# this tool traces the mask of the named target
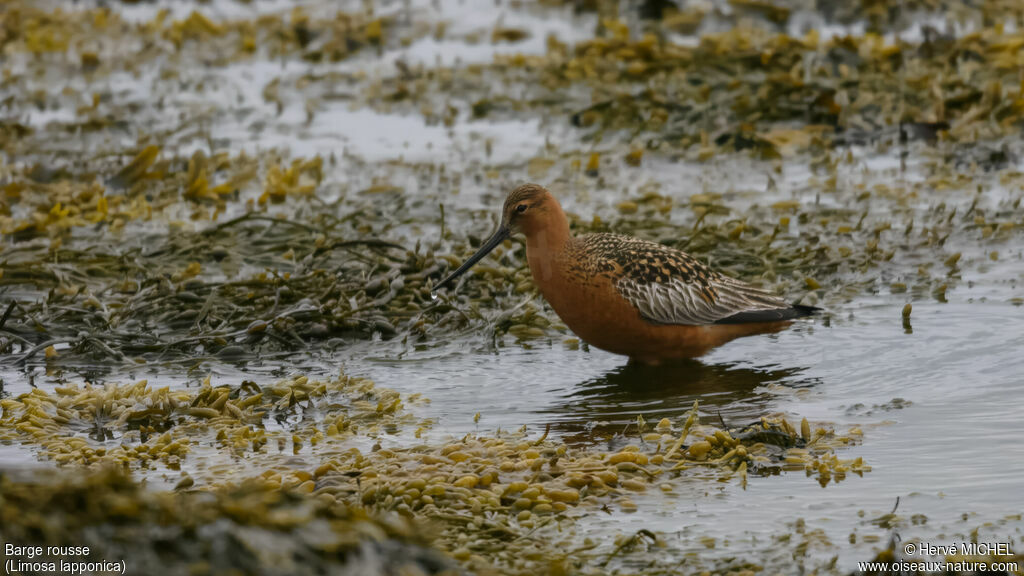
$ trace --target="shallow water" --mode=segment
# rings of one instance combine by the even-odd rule
[[[1001,246],[998,261],[989,261],[977,237],[953,236],[944,249],[964,253],[962,279],[949,289],[946,301],[888,292],[889,281],[911,277],[922,261],[914,252],[877,270],[874,288],[828,306],[825,314],[778,334],[739,339],[696,361],[656,368],[629,366],[623,358],[598,350],[568,346],[563,334],[520,343],[507,336],[494,343],[486,333],[462,333],[417,348],[395,341],[348,342],[344,347],[241,365],[204,364],[216,379],[267,382],[292,372],[346,373],[370,378],[381,386],[430,398],[412,411],[437,422],[426,436],[437,439],[523,427],[539,436],[545,429],[571,443],[616,447],[638,442],[637,415],[652,424],[664,417],[676,422],[699,400],[703,417],[738,427],[775,412],[864,431],[863,442],[842,451],[841,458],[863,457],[873,471],[822,487],[799,471],[750,479],[747,487],[694,477],[678,485],[673,493],[640,495],[638,512],[615,511],[582,520],[583,531],[604,535],[646,528],[669,534],[667,554],[741,556],[789,566],[792,546],[775,540],[803,518],[806,533],[819,528],[833,545],[811,544],[808,554],[826,559],[838,554],[840,570],[848,571],[887,542],[892,530],[870,523],[899,504],[898,536],[941,544],[959,542],[978,526],[980,542],[1012,542],[1023,549],[1024,459],[1020,457],[1024,425],[1018,410],[1024,403],[1024,259],[1019,245]],[[536,119],[476,122],[463,118],[451,128],[429,124],[416,115],[359,109],[342,100],[320,100],[315,123],[307,121],[300,96],[280,110],[258,96],[270,74],[291,80],[325,71],[325,66],[256,61],[210,71],[195,69],[190,80],[211,78],[220,83],[220,97],[207,99],[180,92],[171,104],[184,107],[190,98],[209,108],[201,115],[223,151],[288,149],[296,156],[337,153],[342,158],[328,175],[320,198],[327,204],[382,177],[404,189],[402,209],[424,221],[395,231],[405,243],[438,236],[437,204],[456,206],[464,215],[482,207],[493,210],[509,175],[482,176],[495,166],[518,169],[552,142],[582,155],[587,146],[563,123]],[[797,163],[778,173],[772,163],[722,155],[701,163],[655,157],[645,163],[641,178],[608,169],[603,181],[560,179],[563,205],[583,220],[613,214],[615,203],[649,185],[682,205],[692,194],[714,192],[736,213],[788,199],[847,210],[850,197],[823,193],[808,183],[813,171]],[[454,32],[488,31],[495,25],[540,25],[528,41],[509,47],[420,38],[408,46],[372,56],[362,54],[333,71],[393,69],[398,61],[431,65],[490,61],[497,52],[542,53],[548,31],[569,42],[588,35],[596,19],[562,10],[481,17],[460,2],[410,3],[415,15],[450,20]],[[928,177],[932,150],[913,149],[903,168],[896,152],[880,155],[855,148],[856,161],[841,169],[841,179],[868,187],[895,180],[920,183]],[[457,197],[445,196],[417,175],[388,163],[437,163],[467,174]],[[148,377],[154,384],[191,385],[198,377],[154,364],[107,377],[111,380]],[[109,80],[126,104],[149,99],[157,81],[146,74]],[[907,212],[919,216],[940,201],[963,211],[973,198],[933,189]],[[1021,191],[993,184],[994,174],[975,175],[987,188],[979,206],[991,208]],[[0,466],[37,466],[31,449],[0,444]],[[29,390],[26,372],[5,365],[0,371],[6,393],[17,394]],[[169,137],[168,146],[185,155],[210,143],[187,133]],[[39,127],[62,118],[58,110],[28,114],[27,123]],[[867,222],[887,218],[888,198],[875,196]],[[446,223],[481,236],[492,222]],[[692,221],[691,212],[676,209],[666,218],[675,223]],[[153,6],[127,9],[133,19],[149,19]],[[901,318],[902,307],[913,299],[909,330]],[[385,437],[382,444],[408,445],[412,437]],[[55,384],[34,368],[36,386]],[[794,221],[789,234],[800,235],[800,224]],[[256,3],[273,13],[277,3]],[[719,543],[709,550],[707,536]]]
[[[890,531],[869,522],[890,511],[899,497],[899,537],[930,542],[959,542],[980,526],[978,541],[1020,542],[1020,505],[1024,460],[1017,457],[1022,427],[1017,408],[1024,402],[1024,332],[1015,328],[1024,324],[1024,308],[1002,302],[969,301],[992,291],[966,288],[944,303],[916,303],[911,319],[912,333],[906,333],[901,319],[902,297],[878,297],[855,302],[832,314],[827,327],[821,319],[800,322],[786,332],[737,340],[696,361],[655,368],[628,365],[623,358],[594,349],[569,350],[559,341],[535,341],[529,350],[514,344],[491,348],[474,338],[460,338],[444,348],[410,354],[391,344],[354,346],[317,359],[238,369],[222,366],[214,372],[221,382],[241,375],[261,383],[273,381],[282,372],[334,372],[340,364],[348,374],[368,376],[382,386],[426,396],[432,402],[413,408],[416,414],[438,422],[424,437],[439,439],[525,426],[537,436],[547,427],[571,443],[593,444],[610,449],[641,442],[635,426],[638,414],[652,424],[663,417],[678,422],[698,399],[705,419],[722,419],[733,428],[779,412],[833,424],[838,430],[856,426],[864,431],[863,443],[842,451],[842,458],[863,457],[873,471],[822,487],[799,471],[750,479],[747,488],[693,477],[668,494],[646,494],[636,498],[640,510],[586,518],[583,533],[598,534],[628,532],[644,528],[669,535],[670,554],[736,555],[783,563],[775,538],[802,518],[808,532],[819,528],[834,545],[808,552],[826,558],[839,554],[841,570],[850,570],[889,540]],[[6,465],[35,465],[28,449],[0,445],[0,461]],[[408,445],[412,437],[381,437],[383,447]],[[11,394],[23,389],[14,374],[3,375]],[[161,373],[154,384],[186,383],[172,374]],[[705,548],[708,536],[719,542],[714,550]]]
[[[452,435],[525,424],[538,431],[548,424],[571,438],[597,422],[599,428],[626,432],[611,443],[639,442],[627,427],[639,414],[652,423],[663,417],[678,420],[697,399],[710,418],[720,414],[730,425],[745,424],[769,413],[782,412],[864,429],[864,443],[843,453],[844,458],[860,456],[874,467],[870,473],[822,489],[800,472],[753,480],[744,491],[735,484],[709,486],[699,482],[672,498],[651,495],[636,514],[617,513],[599,524],[617,530],[646,528],[679,533],[690,547],[704,548],[697,540],[704,535],[731,541],[721,554],[734,554],[743,540],[768,545],[782,526],[803,517],[808,529],[822,528],[833,543],[845,542],[851,532],[888,538],[888,532],[866,522],[889,512],[900,497],[899,515],[926,515],[927,524],[899,527],[900,537],[932,542],[947,541],[993,521],[996,525],[980,532],[994,541],[1020,542],[1021,520],[999,525],[1006,516],[1020,511],[1024,459],[1017,457],[1022,429],[1017,409],[1024,401],[1023,308],[1007,304],[966,302],[971,290],[947,304],[917,304],[912,315],[913,334],[905,334],[900,315],[902,300],[886,299],[852,304],[827,328],[817,319],[777,335],[750,337],[728,344],[697,362],[652,370],[627,366],[622,358],[599,351],[566,351],[557,343],[528,351],[512,347],[493,353],[465,353],[420,360],[363,362],[347,361],[347,367],[397,390],[422,392],[433,400],[429,413]],[[841,566],[852,570],[854,561],[870,556],[873,543],[840,545]],[[476,410],[482,414],[479,425],[472,423]]]

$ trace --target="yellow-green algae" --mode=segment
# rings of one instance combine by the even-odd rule
[[[254,491],[262,499],[270,489],[312,498],[317,504],[369,510],[372,515],[395,513],[437,533],[434,545],[475,572],[532,574],[542,570],[600,572],[609,552],[575,537],[581,518],[608,508],[629,514],[652,499],[670,498],[679,483],[695,480],[736,482],[745,487],[753,475],[772,475],[788,469],[805,473],[824,486],[870,469],[860,459],[842,460],[835,451],[860,440],[859,428],[842,435],[806,422],[794,426],[781,416],[767,417],[746,427],[729,430],[701,421],[696,403],[683,422],[661,421],[645,429],[632,443],[610,452],[584,446],[572,446],[525,430],[469,435],[456,439],[409,445],[388,440],[389,435],[414,425],[416,436],[430,425],[413,419],[402,405],[420,400],[377,387],[370,381],[344,376],[324,382],[298,376],[273,385],[203,386],[188,390],[153,389],[146,383],[58,388],[51,394],[40,389],[1,401],[0,438],[38,447],[40,456],[75,469],[150,470],[151,480],[184,492]],[[565,547],[571,543],[579,548],[568,554]],[[125,506],[144,506],[126,499]]]
[[[431,547],[425,531],[397,516],[373,515],[363,508],[327,498],[316,498],[255,479],[224,483],[210,490],[179,492],[153,491],[116,468],[107,467],[87,472],[33,475],[0,473],[0,539],[20,545],[89,547],[89,556],[36,556],[31,563],[124,561],[128,574],[288,574],[435,575],[460,575],[456,564]],[[8,558],[15,562],[26,558]]]
[[[305,214],[316,202],[307,189],[320,181],[321,159],[299,160],[202,155],[166,161],[165,175],[146,168],[130,195],[110,195],[91,172],[65,173],[43,182],[26,166],[5,187],[11,208],[24,216],[0,216],[14,243],[4,248],[0,286],[13,288],[0,346],[16,363],[38,362],[47,348],[55,345],[54,365],[81,360],[111,362],[194,361],[297,349],[339,338],[397,337],[411,344],[432,342],[455,331],[514,335],[520,341],[541,340],[564,328],[548,309],[526,299],[536,293],[520,246],[511,243],[482,265],[451,300],[431,301],[429,288],[480,240],[448,232],[449,239],[418,246],[400,231],[424,218],[412,210],[381,211],[362,195],[352,194],[347,212]],[[687,250],[726,272],[787,294],[831,305],[858,294],[882,289],[942,301],[965,267],[983,266],[1020,234],[1022,176],[1016,172],[959,174],[949,165],[924,181],[845,184],[840,175],[853,164],[846,156],[825,155],[820,172],[803,186],[848,202],[844,207],[787,200],[737,209],[721,191],[694,192],[682,203],[657,186],[621,203],[611,219],[571,217],[575,232],[610,231],[637,235]],[[976,198],[968,210],[949,209],[941,203],[919,211],[921,200],[942,189],[963,190]],[[166,222],[166,231],[134,240],[124,226],[137,221]],[[972,189],[972,180],[1015,191],[998,201]],[[945,248],[950,237],[984,252],[983,257]],[[571,154],[548,170],[572,177]],[[217,188],[249,189],[249,206],[234,192],[222,195]],[[276,198],[300,217],[269,211]],[[217,212],[232,204],[243,209],[237,217],[220,217]],[[457,216],[480,222],[490,213],[456,211]],[[109,175],[115,179],[138,162],[128,159]],[[168,218],[184,207],[195,225]],[[483,220],[481,233],[492,225]]]
[[[44,455],[60,464],[94,464],[105,463],[146,466],[156,461],[177,470],[193,444],[202,438],[236,454],[261,451],[268,442],[285,442],[297,452],[305,441],[314,445],[326,436],[353,435],[357,430],[367,435],[395,427],[411,416],[399,412],[402,400],[396,392],[375,387],[371,381],[343,376],[330,381],[313,381],[301,376],[262,388],[248,381],[236,387],[211,387],[209,377],[198,391],[150,387],[145,380],[124,387],[114,384],[57,387],[52,395],[38,388],[15,399],[0,400],[3,410],[1,435],[17,433],[42,447]],[[298,419],[289,431],[267,432],[264,423],[287,421]],[[116,445],[108,447],[106,440],[116,441]],[[365,422],[367,430],[359,430]]]
[[[429,102],[454,82],[478,100],[475,110],[499,111],[495,105],[482,106],[512,88],[530,93],[530,98],[509,104],[502,115],[535,106],[546,111],[570,112],[575,126],[599,128],[597,135],[614,131],[652,146],[693,147],[697,158],[709,157],[722,147],[732,150],[752,149],[764,158],[791,154],[799,150],[905,139],[944,139],[963,144],[994,140],[1017,132],[1024,117],[1024,98],[1019,77],[1024,33],[993,27],[968,35],[923,42],[894,42],[873,34],[822,39],[815,30],[800,38],[744,26],[702,36],[697,46],[678,44],[652,33],[633,33],[623,21],[608,20],[599,28],[599,37],[570,46],[550,38],[547,54],[499,56],[489,65],[420,74],[414,81],[386,79],[370,93],[382,96],[399,89],[405,98]],[[383,109],[394,109],[394,98],[368,98],[367,103]],[[586,98],[554,99],[552,94],[585,94]]]
[[[292,12],[224,22],[198,10],[176,21],[163,11],[148,22],[128,23],[110,9],[86,10],[76,19],[32,3],[8,2],[3,13],[3,49],[10,57],[1,86],[14,115],[0,123],[0,146],[14,161],[0,166],[1,296],[0,351],[18,365],[38,364],[47,350],[51,369],[85,363],[194,363],[336,346],[377,335],[425,347],[453,333],[481,333],[500,343],[506,333],[528,346],[558,340],[565,329],[549,309],[525,299],[536,294],[520,248],[513,244],[480,267],[452,300],[430,301],[428,288],[493,225],[491,211],[465,210],[456,196],[474,180],[498,192],[510,181],[529,178],[548,185],[561,197],[614,189],[618,196],[597,217],[571,217],[575,232],[610,231],[633,234],[685,249],[726,272],[808,303],[836,307],[855,295],[888,290],[942,302],[962,273],[997,258],[1022,231],[1021,177],[1003,140],[1020,130],[1020,31],[998,26],[984,15],[1017,13],[991,0],[975,7],[947,1],[940,6],[983,15],[976,33],[907,41],[868,34],[853,37],[789,36],[764,25],[706,34],[692,47],[657,31],[664,21],[630,29],[623,23],[629,7],[606,3],[593,37],[571,45],[552,37],[545,55],[499,55],[489,62],[456,67],[403,64],[399,74],[371,78],[354,71],[267,78],[261,97],[268,103],[304,102],[313,122],[317,99],[340,85],[352,88],[352,106],[418,113],[430,124],[471,109],[473,121],[558,115],[595,135],[592,145],[563,149],[553,143],[531,161],[448,169],[443,165],[402,162],[366,163],[333,155],[297,157],[279,151],[229,152],[201,125],[226,110],[214,106],[184,115],[179,126],[150,130],[151,121],[177,109],[158,99],[123,102],[106,81],[120,70],[138,74],[140,63],[162,61],[166,67],[150,89],[160,91],[199,61],[215,70],[258,58],[332,59],[430,34],[443,39],[444,27],[365,14]],[[768,202],[735,201],[738,191],[683,181],[685,195],[654,180],[646,165],[683,157],[709,161],[738,148],[773,160],[774,175],[807,165],[809,178]],[[923,158],[923,178],[849,178],[865,158],[855,144],[871,152]],[[40,70],[57,70],[76,81],[58,91],[38,88]],[[40,110],[73,112],[43,125],[27,126],[15,118]],[[183,153],[173,143],[198,141],[211,151]],[[852,9],[856,15],[897,6],[870,2]],[[190,80],[176,90],[205,94],[204,81]],[[496,29],[491,41],[508,42],[523,35]],[[957,198],[975,198],[969,209],[946,207]],[[97,36],[124,50],[98,50]],[[758,11],[752,3],[738,3],[737,12]],[[77,133],[77,148],[58,145]],[[337,184],[341,170],[356,183]]]
[[[340,61],[366,47],[382,45],[386,40],[387,21],[336,10],[331,18],[312,17],[301,7],[295,7],[283,18],[276,14],[236,20],[213,19],[200,10],[193,10],[185,18],[173,19],[169,10],[159,10],[151,20],[139,23],[124,20],[116,11],[106,7],[65,11],[58,6],[50,10],[31,2],[8,1],[0,15],[0,47],[9,53],[25,52],[40,56],[49,53],[64,53],[70,50],[79,54],[86,72],[93,72],[108,64],[97,54],[95,43],[87,41],[89,37],[101,32],[118,39],[131,36],[144,36],[150,40],[141,53],[143,59],[157,53],[179,53],[185,50],[206,51],[207,55],[215,55],[219,64],[267,52],[270,56],[297,55],[308,61]],[[141,54],[135,53],[118,60],[121,65]]]

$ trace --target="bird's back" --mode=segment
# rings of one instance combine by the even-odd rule
[[[695,258],[675,248],[637,238],[615,234],[602,233],[582,236],[572,240],[566,251],[568,272],[583,277],[603,276],[608,278],[620,296],[632,304],[644,319],[657,324],[682,325],[731,324],[755,322],[772,322],[791,319],[811,314],[817,309],[806,306],[792,306],[772,293],[716,272]]]

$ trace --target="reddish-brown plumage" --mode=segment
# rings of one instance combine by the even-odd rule
[[[578,279],[564,273],[557,273],[539,281],[536,266],[543,266],[542,261],[549,257],[557,258],[557,254],[530,257],[531,270],[542,294],[566,325],[584,341],[598,348],[627,356],[636,361],[652,364],[665,360],[700,357],[712,349],[738,337],[779,331],[789,325],[789,321],[734,324],[687,325],[655,324],[643,318],[635,308],[617,293],[610,280],[603,279],[593,283],[581,283]]]
[[[526,235],[527,256],[532,275],[541,293],[568,327],[590,345],[646,363],[701,356],[713,348],[739,337],[776,332],[790,325],[791,319],[814,312],[811,308],[790,306],[770,293],[720,275],[681,251],[628,237],[608,234],[572,238],[566,216],[557,201],[544,187],[525,184],[509,194],[504,206],[501,227],[474,257],[438,285],[443,285],[462,273],[514,230]]]

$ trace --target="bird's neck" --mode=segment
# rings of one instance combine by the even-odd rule
[[[553,280],[560,270],[556,264],[559,255],[565,251],[571,239],[568,221],[563,211],[557,205],[550,208],[546,218],[536,228],[526,231],[526,239],[527,257],[534,280],[543,290],[544,284]]]

